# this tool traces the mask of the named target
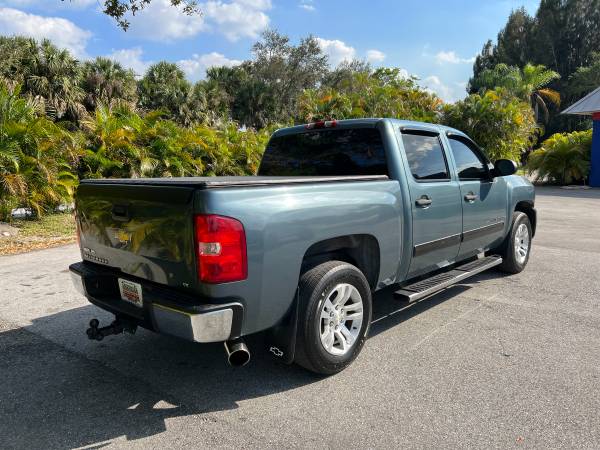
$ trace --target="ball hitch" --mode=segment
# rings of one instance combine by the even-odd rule
[[[106,336],[119,334],[126,332],[134,334],[137,328],[135,324],[128,323],[117,318],[110,325],[103,327],[99,327],[99,319],[92,319],[89,323],[89,327],[86,331],[88,338],[92,340],[102,341]]]

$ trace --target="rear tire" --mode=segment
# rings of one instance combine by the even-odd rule
[[[531,250],[532,234],[532,228],[528,216],[522,212],[517,211],[513,213],[511,229],[508,235],[499,250],[499,254],[503,257],[503,262],[498,268],[506,273],[515,274],[522,272],[528,262]]]
[[[300,302],[295,362],[301,366],[317,374],[330,375],[340,372],[355,360],[364,344],[370,326],[372,311],[371,290],[365,277],[359,269],[348,263],[340,261],[330,261],[312,268],[303,274],[299,284]]]

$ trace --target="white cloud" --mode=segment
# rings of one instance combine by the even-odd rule
[[[465,86],[466,88],[466,82],[456,82],[451,85],[445,84],[437,75],[432,75],[422,80],[420,83],[425,89],[438,95],[443,101],[452,103],[465,97],[466,95]]]
[[[197,4],[201,14],[186,14],[179,8],[173,7],[170,0],[154,0],[134,17],[129,16],[130,25],[129,32],[139,37],[151,40],[159,41],[183,39],[192,37],[204,31],[214,31],[222,34],[231,41],[235,41],[242,37],[254,38],[268,26],[270,20],[265,11],[271,10],[271,0],[234,0],[227,2],[215,0]]]
[[[333,67],[344,61],[352,61],[355,57],[356,51],[353,47],[349,46],[340,40],[330,40],[319,38],[316,39],[321,49],[329,58],[329,62]]]
[[[57,17],[47,17],[31,14],[12,8],[0,8],[0,34],[7,35],[20,35],[32,37],[39,40],[45,38],[50,40],[59,47],[68,49],[77,57],[83,59],[87,58],[86,49],[86,45],[92,34],[92,33],[77,26],[69,20]]]
[[[272,5],[270,0],[235,0],[228,3],[221,1],[210,1],[200,5],[200,8],[207,19],[220,33],[224,34],[227,39],[235,41],[242,37],[246,37],[255,38],[267,27],[270,21],[269,16],[264,12],[271,9]]]
[[[67,0],[63,1],[59,0],[55,0],[51,1],[47,0],[0,0],[0,6],[30,7],[41,8],[45,10],[56,10],[57,8],[68,7],[73,7],[81,9],[86,8],[92,5],[98,5],[97,0]]]
[[[418,78],[416,75],[412,74],[409,73],[406,69],[400,68],[399,69],[399,73],[400,77],[407,79],[412,78]]]
[[[152,61],[144,61],[142,57],[143,55],[143,50],[139,47],[135,47],[136,48],[114,50],[111,54],[105,56],[108,58],[118,62],[126,68],[132,69],[138,78],[141,77],[152,63]]]
[[[205,77],[207,69],[214,66],[225,66],[230,67],[238,65],[242,63],[242,61],[233,59],[228,59],[222,54],[215,52],[201,55],[195,54],[189,59],[181,60],[177,62],[178,66],[183,70],[191,81],[196,81]]]
[[[472,63],[475,61],[475,57],[469,58],[461,58],[457,55],[455,51],[440,51],[434,56],[438,64],[450,63],[451,64]]]
[[[378,63],[383,61],[386,57],[385,53],[375,49],[372,49],[367,51],[366,56],[367,61],[371,63]]]
[[[298,6],[303,9],[310,12],[315,11],[316,8],[315,7],[312,0],[301,0],[301,1]]]
[[[203,31],[207,28],[203,16],[199,14],[193,14],[189,15],[181,11],[181,9],[172,6],[170,0],[153,0],[150,4],[136,14],[134,18],[128,17],[130,24],[129,32],[139,37],[157,41],[173,40],[192,37]]]
[[[207,69],[214,66],[224,66],[231,67],[243,63],[240,60],[230,59],[219,53],[215,52],[205,54],[195,54],[190,58],[177,61],[176,63],[185,73],[188,78],[192,81],[196,81],[205,77]],[[105,57],[121,63],[124,67],[132,69],[138,78],[142,76],[154,61],[143,59],[143,50],[138,46],[133,48],[116,50]]]

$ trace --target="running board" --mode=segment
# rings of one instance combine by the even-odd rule
[[[394,297],[400,300],[412,302],[422,299],[468,278],[498,265],[502,263],[502,257],[495,255],[482,258],[476,260],[460,266],[454,267],[451,271],[440,273],[431,277],[403,287],[394,293]]]

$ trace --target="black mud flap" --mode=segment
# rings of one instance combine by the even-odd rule
[[[276,359],[286,364],[290,364],[294,361],[295,353],[298,316],[299,302],[299,294],[297,289],[294,301],[286,317],[277,325],[268,331],[265,340],[267,351]]]

